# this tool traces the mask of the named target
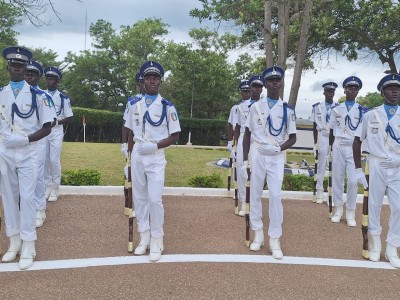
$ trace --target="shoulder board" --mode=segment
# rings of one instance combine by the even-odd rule
[[[163,102],[169,106],[174,106],[173,103],[168,100],[164,98],[163,97],[162,102]]]
[[[340,105],[339,103],[335,103],[335,104],[331,106],[331,109],[335,108]]]
[[[360,110],[365,113],[366,112],[370,109],[361,105],[359,105],[359,110]]]
[[[318,102],[314,104],[311,106],[314,107],[320,104],[320,102]]]
[[[129,101],[130,105],[132,105],[136,103],[142,99],[142,97],[140,97],[136,95],[137,96],[132,96],[128,98],[128,103]]]
[[[295,111],[295,108],[287,103],[288,102],[283,102],[283,105],[292,110]]]
[[[38,94],[45,95],[44,91],[38,89],[38,88],[31,86],[30,87],[31,92],[37,93]]]
[[[61,98],[68,99],[69,97],[67,95],[60,91],[60,96]]]

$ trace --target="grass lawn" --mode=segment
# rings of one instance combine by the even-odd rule
[[[92,143],[64,142],[61,158],[62,170],[73,169],[95,169],[99,170],[102,176],[101,185],[123,185],[123,169],[126,161],[120,151],[120,144]],[[166,150],[167,167],[166,170],[166,186],[188,186],[187,181],[193,176],[200,174],[211,174],[214,172],[219,173],[226,188],[228,171],[225,169],[213,166],[212,163],[221,158],[228,157],[228,151],[224,150],[210,149],[182,148],[172,146]]]

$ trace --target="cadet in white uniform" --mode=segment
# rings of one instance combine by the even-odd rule
[[[164,185],[166,161],[163,149],[177,142],[181,131],[177,113],[175,108],[171,102],[161,97],[159,90],[164,71],[161,65],[154,61],[149,61],[142,65],[140,71],[144,78],[146,94],[131,102],[125,126],[132,131],[134,143],[131,162],[133,189],[132,189],[138,229],[140,236],[140,242],[134,253],[138,255],[145,254],[150,245],[149,261],[159,261],[163,250],[163,238],[164,210],[162,200],[162,194]]]
[[[36,227],[40,227],[43,225],[46,218],[46,199],[45,194],[44,171],[44,165],[46,157],[46,138],[43,138],[37,141],[38,153],[38,172],[37,185],[35,191],[35,199],[34,197],[36,208]],[[28,84],[40,90],[41,90],[38,86],[40,79],[43,74],[43,70],[42,66],[38,62],[34,60],[29,60],[26,70],[25,79]],[[54,106],[52,106],[53,117],[55,120],[56,116]],[[50,96],[46,94],[48,101],[52,101]]]
[[[240,216],[245,216],[246,208],[245,198],[246,194],[246,180],[242,172],[238,172],[240,171],[243,165],[243,138],[245,130],[245,124],[252,104],[260,99],[260,97],[264,83],[264,79],[258,75],[253,75],[249,81],[242,81],[239,85],[241,92],[243,101],[237,105],[237,118],[236,122],[235,133],[238,132],[239,133],[234,135],[238,136],[237,145],[237,153],[236,162],[237,174],[238,196],[240,207],[238,214]],[[243,94],[248,97],[247,98],[243,97]]]
[[[400,260],[398,256],[397,249],[400,245],[400,129],[400,111],[398,108],[398,103],[400,99],[400,76],[397,74],[389,74],[382,78],[377,87],[384,98],[384,104],[371,110],[365,114],[363,121],[355,133],[354,150],[354,157],[357,179],[361,183],[366,184],[365,176],[361,168],[361,144],[368,140],[369,158],[369,188],[368,211],[368,229],[370,245],[369,246],[369,260],[374,261],[379,261],[381,253],[381,236],[382,229],[380,220],[383,198],[386,192],[391,212],[389,220],[389,227],[386,241],[387,243],[385,257],[393,267],[400,268]]]
[[[71,123],[73,119],[73,114],[69,97],[57,89],[59,83],[62,78],[62,73],[57,67],[46,67],[44,70],[47,88],[46,92],[51,96],[55,106],[57,120],[53,121],[51,133],[46,139],[47,143],[46,147],[47,151],[46,158],[44,175],[46,188],[46,198],[50,201],[57,201],[59,194],[59,190],[61,179],[61,167],[60,158],[61,154],[64,132],[63,124]]]
[[[347,177],[347,188],[346,217],[347,225],[354,228],[356,225],[355,217],[357,190],[357,183],[355,175],[355,171],[353,153],[352,147],[354,138],[355,131],[362,122],[363,115],[366,109],[357,103],[355,101],[359,91],[362,87],[362,82],[358,77],[352,76],[344,79],[343,86],[346,97],[346,101],[333,107],[329,123],[330,133],[330,143],[333,143],[332,150],[332,197],[333,203],[336,208],[335,213],[331,219],[332,222],[339,223],[342,217],[344,201],[343,199],[345,174]]]
[[[313,121],[313,131],[314,145],[316,145],[318,145],[318,155],[317,178],[316,188],[317,192],[316,197],[316,203],[323,203],[324,199],[323,184],[326,168],[329,149],[329,137],[330,131],[328,124],[330,119],[331,111],[331,107],[337,104],[333,102],[333,98],[335,94],[335,91],[338,86],[335,82],[329,82],[322,85],[324,89],[323,93],[325,97],[325,101],[316,103],[313,105],[312,110],[311,120]],[[316,150],[314,146],[314,157],[316,154]]]
[[[36,253],[35,249],[36,233],[36,208],[34,200],[34,195],[37,182],[38,170],[38,146],[37,141],[49,134],[51,130],[51,123],[53,119],[53,114],[51,108],[52,102],[48,101],[43,92],[28,85],[24,79],[27,63],[32,57],[32,53],[27,49],[20,47],[8,47],[3,52],[3,56],[8,62],[7,68],[10,75],[10,83],[0,90],[0,153],[1,191],[5,217],[6,234],[10,239],[10,244],[8,250],[2,257],[3,262],[13,261],[20,252],[19,269],[26,269],[32,266]]]
[[[281,194],[284,172],[284,158],[283,151],[291,147],[296,141],[296,118],[294,110],[281,100],[279,96],[282,86],[282,79],[284,75],[284,71],[282,68],[275,66],[266,69],[263,74],[267,91],[267,98],[259,101],[253,104],[250,109],[250,113],[247,119],[245,132],[243,140],[243,149],[244,163],[241,170],[247,180],[247,173],[246,169],[249,160],[251,169],[250,182],[250,224],[255,233],[254,239],[249,248],[253,251],[258,251],[264,243],[264,238],[262,216],[262,204],[261,200],[266,176],[269,192],[269,218],[270,222],[268,231],[270,251],[275,259],[282,259],[283,255],[279,240],[282,234],[283,210],[281,199]]]

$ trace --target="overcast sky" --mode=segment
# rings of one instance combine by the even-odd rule
[[[56,51],[59,55],[59,60],[63,59],[68,51],[78,53],[86,48],[90,49],[91,43],[89,35],[85,35],[85,16],[87,10],[87,27],[101,18],[108,21],[117,29],[122,25],[131,25],[142,19],[155,17],[161,19],[165,23],[169,24],[169,35],[165,38],[178,42],[191,42],[188,33],[191,28],[207,26],[212,27],[214,23],[210,22],[202,24],[189,16],[189,11],[194,8],[202,6],[198,0],[150,0],[146,1],[126,0],[107,1],[103,0],[82,0],[81,2],[73,0],[51,0],[55,5],[55,9],[60,13],[61,23],[51,11],[43,19],[51,21],[52,25],[36,28],[27,21],[15,28],[20,34],[18,38],[20,44],[29,47],[40,47]],[[348,62],[343,58],[330,59],[331,68],[325,68],[325,63],[321,64],[316,73],[309,71],[303,73],[296,110],[297,115],[307,119],[311,112],[311,107],[315,102],[323,101],[322,84],[329,81],[335,81],[340,87],[336,90],[335,101],[343,95],[342,81],[349,76],[359,76],[363,82],[363,87],[358,95],[364,96],[369,92],[375,92],[377,84],[383,75],[383,71],[387,69],[377,61],[372,63],[360,62]],[[288,69],[286,73],[285,82],[285,99],[289,96],[293,70]],[[235,51],[231,56],[233,60],[239,54]]]

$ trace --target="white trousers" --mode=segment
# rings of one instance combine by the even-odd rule
[[[252,230],[259,230],[263,228],[262,215],[262,202],[261,202],[265,177],[267,178],[268,189],[269,193],[269,221],[270,219],[268,234],[271,238],[279,238],[282,236],[283,208],[281,198],[281,194],[284,172],[284,157],[283,153],[271,156],[267,156],[259,154],[254,143],[252,144],[250,149],[251,161],[250,195],[250,223]]]
[[[317,178],[316,189],[319,190],[323,190],[323,182],[325,177],[329,147],[329,136],[324,135],[321,130],[318,133],[318,159],[317,174]]]
[[[61,179],[61,168],[60,157],[61,155],[63,138],[64,134],[62,125],[58,125],[53,127],[52,128],[51,132],[46,138],[47,143],[46,146],[46,155],[44,175],[45,185],[48,188],[58,189],[60,185]]]
[[[44,138],[36,142],[37,143],[38,153],[37,159],[38,163],[38,171],[37,184],[35,189],[34,200],[36,207],[37,211],[46,209],[45,189],[44,174],[44,167],[46,156],[46,138]]]
[[[245,202],[246,190],[245,183],[246,185],[246,180],[242,174],[241,169],[243,165],[243,134],[240,134],[238,141],[237,149],[236,162],[237,185],[238,191],[238,198],[240,203]]]
[[[399,168],[395,168],[385,169],[381,168],[379,164],[380,160],[369,156],[370,167],[369,188],[368,211],[368,232],[372,235],[380,235],[382,231],[381,223],[380,221],[383,198],[386,190],[390,209],[389,225],[388,227],[387,242],[396,247],[400,247],[400,172]]]
[[[151,234],[154,238],[161,238],[164,234],[163,228],[164,222],[164,210],[162,200],[162,196],[164,185],[165,172],[166,162],[164,152],[163,150],[157,150],[156,154],[142,155],[138,154],[137,149],[137,144],[136,142],[132,152],[131,166],[132,186],[132,192],[137,222],[138,232],[144,232],[150,230]]]
[[[340,140],[335,139],[332,149],[332,199],[335,206],[342,206],[344,203],[343,197],[344,189],[344,179],[347,172],[347,198],[346,205],[347,209],[356,210],[357,184],[355,176],[355,168],[353,154],[353,150],[351,146],[346,146],[340,145]]]
[[[38,172],[37,151],[37,143],[33,142],[25,146],[17,148],[6,148],[0,144],[0,151],[1,161],[0,159],[1,176],[0,185],[1,189],[5,223],[7,237],[15,236],[19,234],[22,240],[27,241],[33,241],[37,239],[36,230],[36,208],[34,200],[34,194],[36,186],[36,181]]]

